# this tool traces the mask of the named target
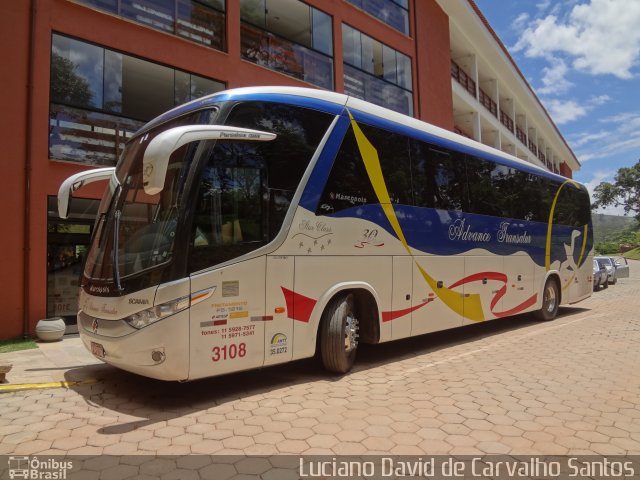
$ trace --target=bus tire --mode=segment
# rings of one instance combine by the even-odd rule
[[[358,323],[354,310],[354,294],[347,294],[340,294],[333,298],[327,306],[322,317],[320,337],[321,356],[324,367],[331,372],[342,373],[348,372],[354,364],[358,342]]]
[[[536,312],[536,316],[539,321],[548,321],[553,320],[556,316],[558,311],[560,300],[560,293],[558,283],[555,278],[547,278],[543,292],[543,297],[542,308]]]

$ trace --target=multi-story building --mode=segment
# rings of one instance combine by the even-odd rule
[[[37,319],[60,315],[72,320],[77,309],[77,281],[82,257],[88,245],[101,188],[93,185],[79,191],[68,221],[57,217],[55,196],[62,179],[85,168],[114,165],[124,144],[137,128],[158,114],[188,100],[227,88],[256,85],[305,86],[344,92],[459,133],[569,177],[581,166],[515,63],[472,0],[23,0],[2,3],[0,20],[4,69],[2,80],[3,187],[0,191],[10,230],[0,237],[2,291],[0,301],[6,310],[0,328],[0,339],[33,332]]]

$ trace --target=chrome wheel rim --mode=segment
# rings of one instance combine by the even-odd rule
[[[347,314],[345,321],[345,352],[349,353],[357,348],[358,340],[358,320],[351,314]]]
[[[545,288],[544,299],[545,308],[548,313],[552,313],[555,309],[557,300],[556,295],[556,291],[552,284],[550,284]]]

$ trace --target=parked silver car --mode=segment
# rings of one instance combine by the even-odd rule
[[[617,284],[617,279],[615,265],[614,261],[609,257],[599,256],[594,258],[600,262],[604,265],[607,271],[607,276],[608,284]]]
[[[603,288],[608,288],[608,277],[606,268],[604,263],[600,262],[594,258],[593,263],[593,291],[597,291]]]
[[[619,278],[629,278],[629,267],[628,263],[626,259],[622,257],[617,257],[617,258],[606,256],[599,256],[594,258],[603,263],[607,270],[607,276],[609,284],[616,284]]]

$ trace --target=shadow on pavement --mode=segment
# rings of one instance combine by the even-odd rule
[[[122,434],[149,425],[181,417],[231,402],[309,382],[333,382],[343,377],[325,372],[317,357],[265,368],[183,383],[155,380],[127,372],[108,365],[93,365],[69,370],[64,376],[70,381],[91,377],[98,379],[98,383],[87,385],[71,385],[71,389],[82,395],[89,405],[114,411],[120,416],[134,416],[136,420],[103,427],[97,432],[101,434]],[[460,345],[539,324],[531,315],[525,314],[508,318],[495,320],[378,345],[360,345],[358,357],[353,371],[357,372]],[[562,307],[557,321],[585,312],[585,308]],[[237,412],[240,416],[246,412]]]

